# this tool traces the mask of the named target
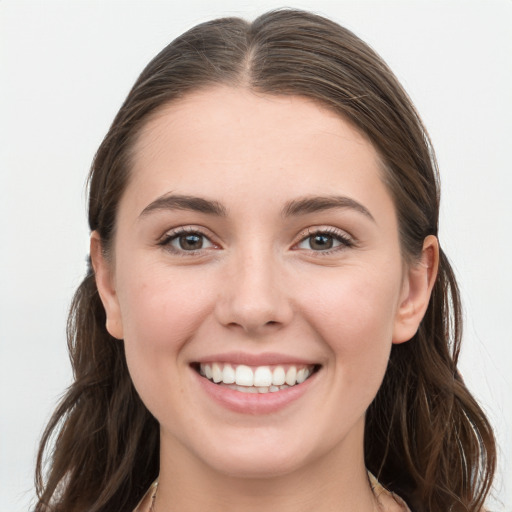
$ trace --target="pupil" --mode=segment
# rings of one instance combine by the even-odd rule
[[[203,244],[202,243],[202,237],[198,235],[193,234],[184,235],[180,236],[179,240],[180,248],[187,250],[194,250],[201,249]]]
[[[332,248],[333,244],[333,240],[331,236],[325,235],[316,235],[310,240],[310,245],[312,249],[323,250]]]

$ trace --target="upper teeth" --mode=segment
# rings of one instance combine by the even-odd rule
[[[304,382],[312,372],[312,367],[304,367],[288,366],[286,370],[283,366],[278,366],[271,368],[268,366],[250,367],[245,365],[239,365],[235,367],[230,364],[216,363],[209,363],[207,364],[200,364],[200,373],[210,380],[216,383],[231,384],[235,384],[239,386],[252,386],[259,387],[280,386],[284,385],[291,386]]]

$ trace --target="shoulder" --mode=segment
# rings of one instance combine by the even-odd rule
[[[383,512],[411,512],[405,501],[394,493],[389,491],[378,482],[374,475],[368,472],[370,483],[379,504],[380,508]]]
[[[156,491],[158,486],[158,481],[155,481],[150,487],[146,493],[133,512],[150,512],[152,503],[156,495]]]

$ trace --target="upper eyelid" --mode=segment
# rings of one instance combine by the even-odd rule
[[[300,232],[297,236],[295,243],[299,242],[312,235],[325,233],[330,235],[342,237],[349,239],[354,242],[356,242],[354,238],[350,233],[343,229],[337,228],[333,226],[311,226]]]
[[[182,234],[199,234],[211,240],[214,236],[212,232],[208,229],[204,227],[196,225],[182,225],[172,228],[166,229],[160,238],[161,240],[172,237],[178,236]]]
[[[218,237],[207,228],[199,225],[181,225],[166,230],[158,240],[158,242],[165,242],[180,235],[189,233],[194,234],[198,234],[205,237],[213,244],[218,246],[223,245],[218,241]],[[342,238],[350,240],[354,245],[356,242],[354,236],[347,231],[343,229],[327,225],[319,225],[315,226],[310,226],[302,230],[297,234],[292,243],[292,247],[305,239],[316,234],[326,233],[332,236],[338,236]]]

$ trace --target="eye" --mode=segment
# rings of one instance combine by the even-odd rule
[[[176,236],[170,243],[174,248],[183,250],[187,251],[198,250],[212,245],[203,235],[194,233],[189,233]]]
[[[198,231],[193,231],[182,228],[180,229],[166,234],[166,236],[158,243],[161,245],[176,253],[191,252],[199,251],[210,248],[215,246],[207,236]]]
[[[353,244],[352,240],[344,234],[335,230],[321,230],[313,232],[309,231],[309,235],[305,237],[295,246],[299,249],[304,249],[319,252],[327,252],[345,248],[346,247],[351,247]]]

